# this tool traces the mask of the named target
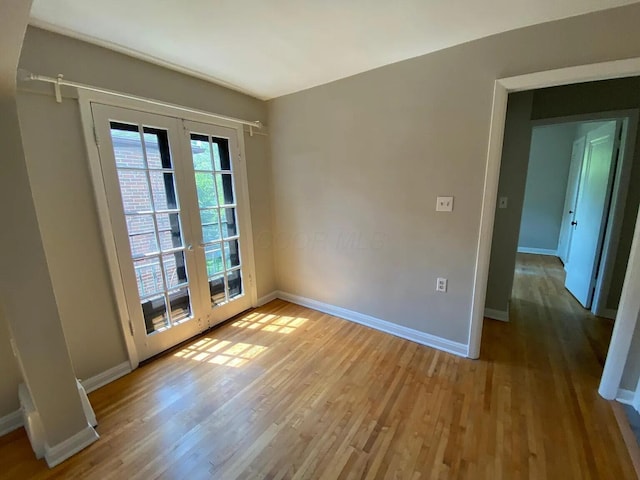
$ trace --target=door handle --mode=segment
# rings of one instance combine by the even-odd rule
[[[571,224],[573,226],[577,226],[577,222],[576,221],[572,221]]]
[[[186,248],[187,248],[188,251],[193,251],[193,245],[189,244],[188,244]]]
[[[573,210],[569,210],[569,214],[573,214],[575,212]]]

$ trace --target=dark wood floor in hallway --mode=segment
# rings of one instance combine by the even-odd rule
[[[613,322],[587,314],[562,287],[563,271],[557,259],[519,254],[510,323],[486,320],[480,361],[460,358],[308,309],[278,300],[247,314],[146,365],[89,395],[99,420],[100,440],[55,469],[48,470],[42,461],[35,461],[23,429],[0,438],[0,479],[53,478],[108,479],[284,478],[515,479],[619,479],[636,478],[610,404],[596,394]]]

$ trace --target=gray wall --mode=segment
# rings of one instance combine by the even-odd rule
[[[61,105],[55,102],[48,85],[22,84],[18,96],[18,112],[35,206],[61,319],[76,375],[81,379],[93,376],[127,360],[103,248],[81,126],[77,101],[66,97]],[[72,80],[241,118],[267,121],[266,102],[104,49],[62,36],[31,27],[27,31],[19,67],[41,74],[54,76],[61,73]],[[271,187],[267,137],[256,135],[245,139],[246,145],[251,214],[256,252],[256,276],[259,297],[275,290],[275,281],[271,242],[263,240],[271,237]],[[0,381],[0,417],[17,407],[17,378],[15,369],[9,362],[5,376],[5,363]],[[8,343],[6,331],[0,328],[0,352],[6,352]]]
[[[1,171],[0,180],[6,177],[8,168],[7,163],[16,163],[9,156],[23,156],[19,134],[15,137],[15,131],[18,130],[16,106],[16,87],[15,72],[25,31],[24,24],[27,20],[30,3],[15,1],[3,3],[0,7],[0,40],[3,46],[3,53],[0,57],[0,109],[2,116],[0,123],[7,122],[7,126],[0,133],[0,141],[2,145],[2,155],[0,159]],[[0,289],[0,416],[19,408],[16,390],[21,377],[16,359],[13,354],[9,339],[9,328],[4,312],[5,292]],[[4,245],[8,241],[5,237],[9,223],[4,219],[3,227],[0,231],[0,245]],[[0,251],[0,265],[4,265],[6,261],[5,256],[10,252]],[[31,245],[27,238],[25,244]]]
[[[512,31],[398,63],[270,101],[274,182],[275,230],[284,238],[299,238],[316,233],[330,239],[320,246],[298,246],[285,242],[276,246],[276,264],[279,285],[282,290],[347,308],[462,343],[468,343],[471,300],[494,80],[500,77],[640,55],[640,32],[637,27],[640,5],[633,6]],[[355,233],[366,239],[383,238],[356,249],[347,249],[331,240],[344,233]],[[449,215],[434,212],[435,196],[455,195],[455,211]],[[434,286],[438,276],[449,278],[449,292],[437,295]]]
[[[525,192],[518,243],[518,247],[539,249],[555,251],[557,249],[567,185],[572,148],[577,125],[570,123],[534,127],[532,133]]]
[[[6,414],[16,410],[19,406],[17,394],[17,386],[21,380],[21,375],[10,344],[8,328],[4,316],[2,305],[0,305],[0,373],[0,417]]]
[[[2,148],[2,173],[0,177],[0,202],[3,206],[3,227],[0,231],[0,311],[0,331],[5,337],[1,343],[3,360],[0,392],[9,393],[12,382],[17,381],[16,362],[6,358],[6,336],[10,335],[16,347],[16,357],[41,424],[44,444],[53,448],[87,428],[87,421],[83,411],[64,335],[42,240],[25,157],[17,107],[15,74],[29,16],[31,1],[9,0],[0,4],[0,43],[3,47],[3,54],[0,58],[0,144]],[[15,397],[3,397],[0,401],[4,408],[14,408]]]
[[[485,307],[502,312],[507,312],[513,283],[519,229],[526,183],[531,137],[531,128],[530,121],[533,96],[533,92],[521,92],[508,95],[508,100],[498,190],[498,197],[507,197],[507,208],[496,209],[494,219],[493,236],[489,268]]]

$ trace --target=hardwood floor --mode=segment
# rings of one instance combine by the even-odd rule
[[[557,259],[520,254],[511,308],[512,322],[485,321],[481,360],[463,359],[324,314],[277,300],[201,337],[187,347],[160,358],[89,395],[99,422],[100,440],[55,469],[48,470],[42,461],[35,461],[23,429],[0,438],[0,478],[105,478],[178,479],[217,478],[306,479],[310,478],[491,479],[635,479],[634,470],[609,403],[596,394],[613,322],[587,314],[562,287],[563,271]]]

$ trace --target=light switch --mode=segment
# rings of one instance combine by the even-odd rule
[[[453,209],[453,203],[454,197],[450,196],[446,197],[442,196],[438,196],[437,199],[436,211],[451,212]]]
[[[499,201],[498,208],[503,209],[507,208],[507,203],[508,199],[505,195],[504,197],[499,197]]]

